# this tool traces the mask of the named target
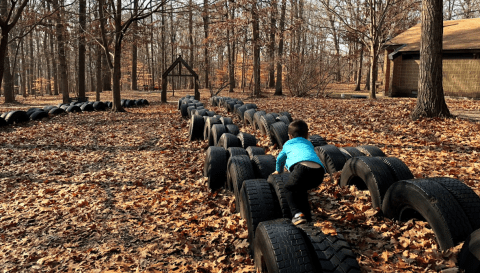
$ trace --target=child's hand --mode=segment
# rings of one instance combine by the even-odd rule
[[[274,175],[279,174],[279,172],[277,171],[275,171],[271,174]]]

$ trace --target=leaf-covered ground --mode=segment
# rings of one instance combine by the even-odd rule
[[[124,97],[149,99],[151,106],[131,109],[126,113],[95,112],[58,116],[48,120],[0,128],[0,258],[4,272],[44,271],[82,271],[254,272],[253,262],[247,255],[247,234],[245,222],[235,213],[233,196],[224,191],[209,194],[202,173],[206,142],[187,142],[187,121],[181,119],[176,102],[179,97],[169,97],[170,104],[160,105],[160,94],[125,92]],[[353,100],[274,97],[269,95],[263,99],[249,99],[240,92],[232,95],[257,104],[259,108],[268,112],[289,111],[293,117],[306,120],[310,127],[310,133],[324,136],[330,143],[340,146],[377,145],[388,155],[402,159],[417,177],[449,176],[460,179],[480,193],[480,150],[479,123],[461,119],[443,119],[411,121],[408,116],[415,103],[414,99]],[[460,246],[444,252],[439,251],[432,232],[424,221],[400,223],[383,218],[371,207],[368,193],[353,188],[341,188],[331,183],[328,175],[321,186],[310,194],[317,227],[328,233],[343,233],[351,245],[364,272],[403,271],[436,271],[454,267]],[[55,99],[28,99],[21,104],[0,106],[0,113],[15,107],[26,109],[34,105],[58,104]],[[447,99],[450,109],[480,110],[480,103],[475,101]],[[275,155],[279,153],[269,145],[268,140],[250,128],[239,128],[244,131],[256,134],[259,144]],[[224,109],[210,106],[204,92],[204,107],[225,116],[231,116]],[[110,100],[110,93],[104,92],[101,99]],[[240,121],[234,117],[234,122],[240,126]]]

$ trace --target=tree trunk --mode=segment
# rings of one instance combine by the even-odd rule
[[[112,96],[113,94],[112,111],[115,112],[123,112],[125,111],[121,105],[121,88],[120,84],[121,74],[121,50],[123,34],[122,29],[122,17],[121,19],[122,11],[122,0],[117,0],[117,4],[115,16],[114,21],[115,19],[114,57],[113,78],[113,89]]]
[[[103,85],[102,80],[103,80],[102,73],[102,55],[104,54],[100,45],[98,45],[97,47],[97,51],[96,70],[96,89],[95,87],[96,93],[96,101],[100,101],[100,94],[102,90]]]
[[[375,99],[376,97],[376,85],[378,57],[376,50],[376,48],[371,51],[372,54],[371,59],[372,60],[370,64],[371,66],[369,73],[370,71],[370,97],[371,99]]]
[[[54,9],[57,10],[56,23],[56,31],[58,51],[60,76],[59,83],[59,90],[62,94],[62,99],[63,103],[68,103],[69,98],[69,94],[67,72],[68,67],[66,60],[65,39],[64,34],[65,28],[63,23],[62,14],[62,10],[60,10],[60,6],[57,0],[53,0]]]
[[[78,53],[78,97],[84,98],[86,90],[86,44],[85,40],[86,22],[86,0],[79,0],[79,24],[80,32],[79,30]]]
[[[422,17],[420,51],[420,60],[417,104],[411,115],[413,120],[423,117],[449,117],[450,113],[445,101],[443,87],[442,53],[443,23],[443,2],[440,0],[422,0]]]
[[[165,47],[166,43],[165,28],[165,9],[163,4],[162,9],[162,16],[161,14],[162,21],[161,36],[162,64],[163,68],[162,71],[162,75],[163,77],[163,73],[165,73],[166,55],[166,51]],[[162,77],[162,84],[161,100],[162,104],[167,102],[167,79]]]
[[[360,88],[362,76],[363,60],[363,56],[364,46],[362,42],[361,44],[359,60],[358,63],[359,61],[358,67],[356,81],[356,86],[354,90],[355,91],[359,91],[362,89]]]
[[[11,53],[7,44],[7,48],[5,54],[4,64],[4,68],[5,70],[3,75],[4,79],[4,84],[3,86],[5,99],[5,103],[11,103],[15,101],[13,76],[11,72],[11,70],[10,57]],[[5,39],[8,39],[8,34],[7,32],[7,38]]]
[[[371,64],[368,64],[368,69],[366,81],[365,88],[363,89],[367,90],[370,90],[370,85],[371,69]]]
[[[193,0],[189,0],[189,11],[188,30],[189,34],[188,38],[189,42],[189,65],[193,67],[194,51],[193,31]],[[193,76],[189,82],[189,89],[193,89],[194,87],[195,82],[195,78]]]
[[[208,0],[204,0],[204,13],[203,17],[204,27],[204,36],[205,40],[204,51],[205,74],[205,88],[209,88],[210,87],[209,80],[209,69],[210,71],[209,62],[209,49],[208,51],[209,45],[208,39],[209,33],[209,15],[208,4]]]
[[[271,9],[272,7],[270,22],[270,33],[269,38],[270,38],[268,46],[269,47],[268,51],[269,53],[269,77],[268,84],[269,88],[275,88],[275,46],[276,30],[277,8],[277,0],[272,0],[271,3]]]
[[[277,63],[277,73],[276,86],[274,95],[276,95],[281,96],[283,92],[283,74],[282,76],[283,71],[282,60],[283,60],[284,40],[285,19],[286,11],[286,0],[282,0],[281,10],[280,23],[279,27],[280,29],[280,38],[278,50]]]
[[[134,90],[138,90],[137,77],[137,54],[138,56],[137,47],[137,42],[136,44],[137,38],[137,34],[136,36],[137,28],[137,21],[136,21],[132,23],[133,31],[133,37],[134,37],[132,45],[132,60],[131,81],[131,89]],[[134,8],[133,12],[134,16],[137,15],[138,11],[138,0],[134,0]]]
[[[51,76],[51,57],[53,53],[54,52],[49,52],[49,49],[47,37],[47,33],[44,33],[44,39],[43,43],[44,47],[44,52],[46,52],[45,56],[46,62],[47,81],[47,85],[46,87],[48,95],[52,95]]]
[[[49,40],[50,42],[50,51],[52,59],[52,71],[54,84],[53,85],[53,93],[54,95],[58,95],[59,93],[58,80],[57,74],[58,66],[57,61],[55,57],[57,56],[55,50],[53,35],[53,26],[50,26]],[[49,12],[51,11],[50,2],[47,1],[47,7]],[[51,22],[51,19],[47,21]]]
[[[260,44],[259,27],[260,29],[259,22],[259,17],[257,4],[256,0],[252,5],[252,28],[253,56],[253,77],[254,81],[253,96],[256,97],[260,97],[261,93],[260,86]]]

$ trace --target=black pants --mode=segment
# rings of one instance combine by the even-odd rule
[[[305,166],[301,164],[297,164],[293,166],[289,180],[284,187],[285,191],[285,195],[291,211],[293,217],[297,213],[301,212],[305,214],[307,220],[311,221],[311,209],[308,200],[308,195],[307,191],[314,188],[318,187],[323,181],[324,176],[325,172],[322,167],[318,168],[312,168]]]

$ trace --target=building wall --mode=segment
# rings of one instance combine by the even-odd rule
[[[452,96],[476,98],[480,98],[480,74],[480,59],[445,59],[443,62],[443,82],[444,92],[446,96]],[[411,96],[418,91],[419,60],[409,59],[404,59],[400,56],[392,61],[391,76],[391,89],[388,95],[395,97],[404,96]]]

